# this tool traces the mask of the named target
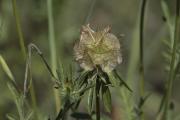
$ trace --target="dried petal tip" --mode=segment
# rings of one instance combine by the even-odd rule
[[[82,31],[80,36],[80,40],[79,42],[75,44],[74,49],[75,58],[82,68],[86,70],[93,70],[97,65],[100,66],[103,71],[108,73],[112,71],[116,66],[122,62],[122,59],[120,45],[118,38],[110,32],[111,28],[109,26],[104,29],[105,30],[95,32],[89,27],[89,23],[88,25],[82,27]]]

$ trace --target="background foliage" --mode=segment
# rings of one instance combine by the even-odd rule
[[[57,54],[57,58],[67,62],[63,64],[74,64],[78,70],[78,67],[73,58],[73,48],[74,42],[78,40],[79,38],[81,26],[88,23],[95,29],[102,29],[108,25],[112,26],[112,33],[118,36],[122,45],[123,62],[117,69],[121,75],[133,89],[133,93],[134,99],[126,101],[121,98],[126,96],[126,94],[121,94],[121,89],[117,88],[111,90],[113,103],[112,106],[112,113],[111,115],[104,112],[114,120],[119,120],[124,116],[123,109],[125,105],[125,102],[130,102],[137,103],[139,95],[138,82],[139,78],[138,69],[138,24],[141,1],[137,0],[129,1],[131,0],[53,0],[53,11],[54,25],[55,43]],[[158,0],[148,0],[145,16],[144,43],[144,60],[145,82],[145,93],[150,95],[145,104],[145,115],[147,119],[155,119],[155,115],[157,114],[161,100],[165,91],[165,84],[168,75],[165,67],[169,65],[168,58],[163,56],[164,52],[170,49],[172,42],[165,42],[169,45],[167,46],[162,42],[171,40],[171,29],[169,32],[168,19],[162,8],[162,1]],[[25,1],[21,0],[17,0],[17,9],[19,14],[21,27],[26,48],[29,43],[34,43],[40,48],[48,62],[51,63],[51,54],[49,44],[49,36],[47,2],[43,0],[29,0]],[[15,18],[13,14],[12,4],[12,0],[0,0],[0,53],[6,61],[16,80],[18,88],[19,89],[23,90],[23,84],[25,72],[25,60],[22,55],[20,48],[18,35],[16,28]],[[32,58],[32,72],[35,95],[37,102],[37,112],[39,113],[39,117],[44,119],[50,117],[54,118],[55,112],[55,105],[53,91],[53,85],[51,81],[51,78],[39,57],[35,53]],[[16,109],[11,92],[8,88],[7,83],[9,79],[0,67],[0,119],[5,120],[8,113],[16,113]],[[179,120],[176,115],[180,110],[180,100],[179,87],[180,81],[178,79],[174,81],[172,100],[174,104],[173,115],[175,120]],[[166,3],[170,15],[169,19],[174,19],[175,13],[175,0],[167,0]],[[86,105],[82,104],[80,110],[87,110]],[[28,94],[27,98],[30,103],[32,102]]]

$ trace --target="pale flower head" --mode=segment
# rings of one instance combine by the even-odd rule
[[[108,73],[112,71],[116,66],[122,62],[122,59],[120,45],[118,38],[110,32],[110,27],[108,27],[101,31],[94,31],[89,27],[89,23],[88,25],[82,27],[82,29],[79,42],[75,44],[74,48],[75,58],[82,68],[86,70],[93,70],[97,65],[100,66],[103,71]]]

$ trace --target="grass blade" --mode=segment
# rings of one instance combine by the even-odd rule
[[[14,13],[15,18],[16,22],[16,26],[19,38],[19,41],[22,53],[24,59],[25,61],[26,56],[26,52],[24,40],[22,31],[21,27],[20,20],[17,9],[16,0],[12,0],[13,13]]]
[[[13,75],[6,62],[0,54],[0,63],[4,71],[11,80],[15,83],[15,80]]]

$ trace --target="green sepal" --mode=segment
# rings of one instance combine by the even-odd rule
[[[109,112],[111,112],[112,108],[111,99],[111,95],[109,87],[104,84],[103,83],[101,90],[103,103],[105,107],[105,109]]]
[[[94,104],[94,96],[95,98],[94,94],[95,96],[94,92],[94,88],[92,88],[89,90],[88,101],[88,109],[89,113],[92,113]]]

